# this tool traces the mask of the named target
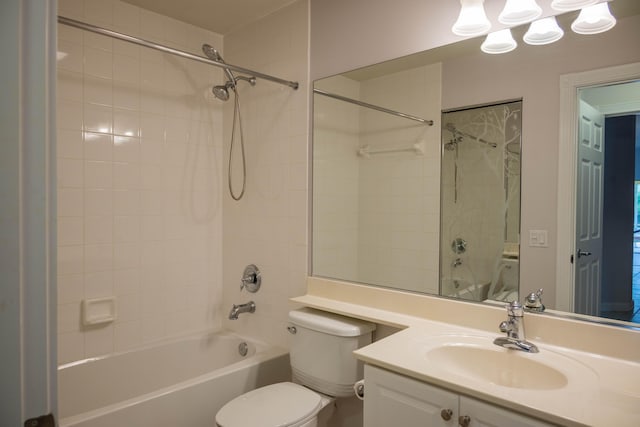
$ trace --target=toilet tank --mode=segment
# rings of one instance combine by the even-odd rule
[[[371,343],[376,324],[313,309],[306,308],[289,312],[290,330],[292,339],[290,352],[293,380],[321,393],[337,397],[353,396],[353,383],[363,378],[363,364],[352,354],[354,350]]]

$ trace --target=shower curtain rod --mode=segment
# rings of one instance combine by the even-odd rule
[[[431,126],[434,124],[433,120],[429,120],[396,111],[350,98],[328,92],[318,89],[314,88],[313,92],[321,95],[336,99],[379,111],[394,115],[416,121]]]
[[[142,46],[156,50],[218,67],[227,69],[288,86],[295,90],[299,87],[299,82],[289,81],[241,67],[216,61],[203,57],[159,44],[93,25],[58,15],[58,22],[62,24],[85,30]]]

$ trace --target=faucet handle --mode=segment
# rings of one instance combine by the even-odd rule
[[[502,321],[499,325],[499,329],[501,332],[506,333],[510,332],[511,328],[508,322],[506,321]]]
[[[519,301],[515,300],[505,306],[507,307],[506,308],[509,316],[514,317],[522,317],[523,315],[523,307],[522,305]]]
[[[256,265],[250,264],[245,267],[241,281],[240,290],[247,289],[248,292],[254,293],[258,291],[261,285],[261,275],[260,271]]]
[[[541,312],[545,310],[545,306],[542,302],[542,298],[543,290],[541,287],[537,292],[531,292],[525,299],[525,308],[530,311]]]

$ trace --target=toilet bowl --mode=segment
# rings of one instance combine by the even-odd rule
[[[362,363],[356,360],[351,352],[370,343],[375,325],[368,322],[311,309],[305,308],[289,312],[290,326],[287,328],[292,335],[290,355],[293,381],[273,384],[253,390],[229,401],[216,413],[216,427],[317,427],[319,413],[338,397],[352,396],[354,383],[363,377]]]

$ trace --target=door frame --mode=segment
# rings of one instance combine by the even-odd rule
[[[570,259],[575,252],[576,179],[576,164],[578,144],[578,89],[586,87],[604,85],[640,79],[640,63],[632,63],[619,66],[610,67],[583,72],[560,75],[560,104],[558,158],[557,229],[558,230],[556,260],[556,310],[574,312],[575,281],[574,266]]]
[[[0,289],[0,337],[3,346],[0,370],[0,425],[22,426],[27,419],[57,412],[56,281],[56,202],[55,146],[56,130],[55,112],[57,0],[3,0],[0,6],[0,48],[4,57],[0,67],[3,78],[0,82],[0,107],[4,114],[0,118],[0,127],[3,133],[0,148],[0,190],[3,206],[0,212],[0,270],[2,274]]]

